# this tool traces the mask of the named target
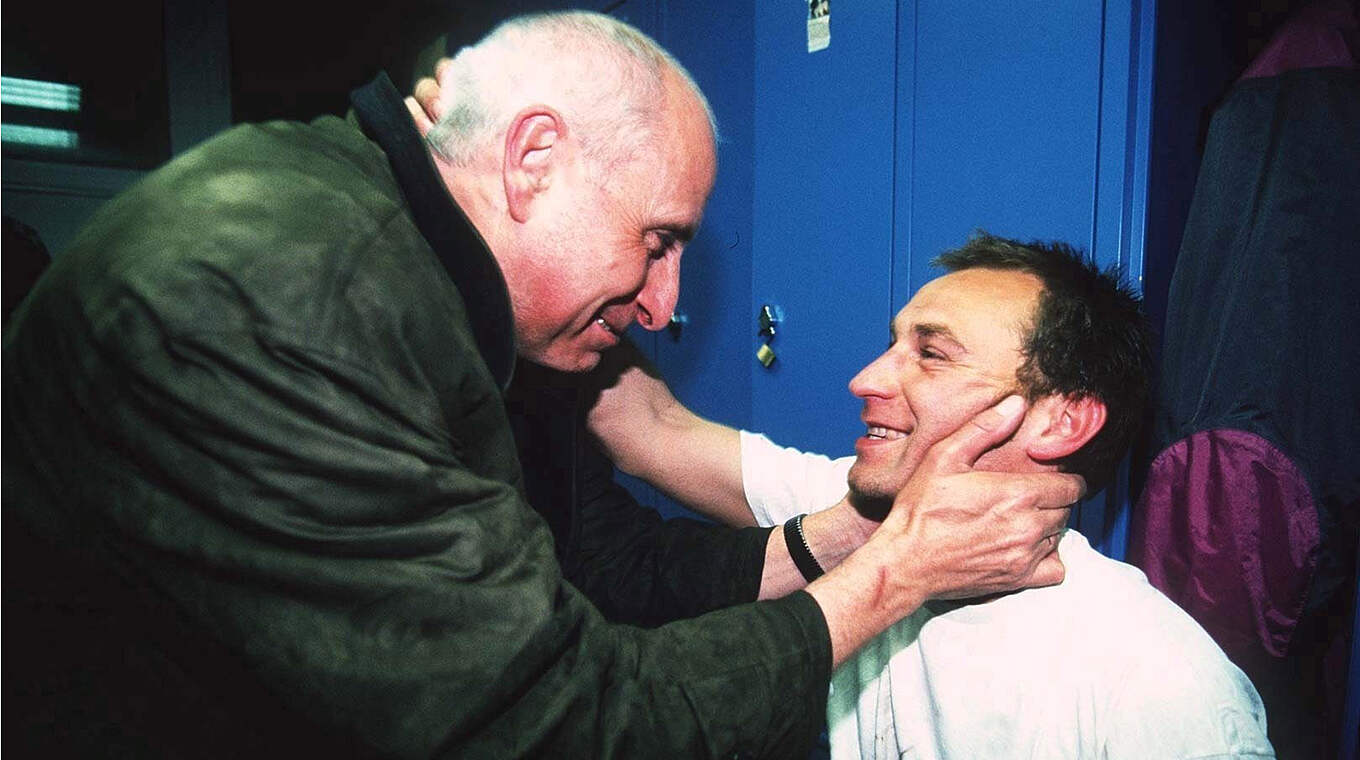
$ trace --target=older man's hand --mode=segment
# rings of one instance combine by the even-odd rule
[[[977,471],[972,468],[981,454],[1009,437],[1023,420],[1025,408],[1022,398],[1014,396],[979,414],[953,434],[933,446],[898,497],[876,536],[900,545],[917,581],[923,583],[928,598],[966,598],[1061,582],[1065,572],[1054,550],[1072,506],[1086,491],[1081,476],[1054,472],[1025,474]]]
[[[981,413],[954,433],[933,445],[880,526],[863,545],[834,570],[806,587],[824,611],[832,641],[833,661],[838,664],[871,637],[932,598],[964,598],[1062,582],[1064,570],[1054,550],[1072,504],[1084,494],[1085,482],[1078,476],[1060,473],[1019,474],[976,471],[972,468],[981,454],[1012,436],[1024,417],[1025,403],[1015,396]]]

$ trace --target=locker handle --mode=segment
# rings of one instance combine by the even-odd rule
[[[763,304],[758,313],[758,320],[759,328],[756,336],[762,338],[762,342],[756,352],[756,357],[760,364],[767,369],[771,367],[777,357],[771,345],[777,332],[777,326],[782,319],[782,312],[777,305]]]
[[[684,312],[676,311],[672,315],[667,324],[667,329],[673,340],[679,340],[685,327],[689,321],[688,315]]]

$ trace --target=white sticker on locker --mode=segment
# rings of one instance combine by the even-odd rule
[[[830,0],[808,0],[807,43],[809,53],[825,49],[829,46],[830,39],[829,14],[829,6]]]

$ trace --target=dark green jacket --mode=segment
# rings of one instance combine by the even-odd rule
[[[355,95],[359,127],[338,119],[238,127],[178,158],[105,206],[39,283],[6,332],[3,359],[6,670],[8,745],[33,752],[184,756],[354,755],[495,757],[796,756],[806,749],[823,710],[831,655],[824,619],[808,595],[736,607],[649,630],[610,623],[561,575],[549,529],[526,502],[502,392],[514,357],[508,301],[495,263],[442,189],[386,79]]]
[[[662,519],[656,510],[640,505],[629,492],[615,482],[613,464],[598,447],[586,428],[585,416],[601,379],[588,374],[557,372],[521,360],[505,398],[523,472],[527,502],[543,516],[553,534],[557,558],[565,578],[580,590],[608,620],[652,626],[757,599],[770,528],[747,528],[739,531],[689,518]]]

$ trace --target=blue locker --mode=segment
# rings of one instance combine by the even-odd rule
[[[752,275],[753,93],[753,14],[751,4],[704,1],[630,0],[613,6],[609,12],[649,33],[685,66],[707,97],[718,124],[718,175],[698,233],[686,248],[683,259],[681,293],[671,328],[655,334],[634,326],[629,336],[652,358],[678,398],[697,413],[739,427],[751,426],[751,387],[746,375],[751,356],[752,320],[747,306]],[[615,476],[643,503],[656,507],[665,517],[691,514],[687,510],[635,478],[619,473]]]
[[[894,103],[897,60],[897,10],[891,3],[842,3],[831,6],[829,47],[809,53],[806,2],[757,2],[755,33],[755,145],[754,240],[748,369],[752,391],[752,425],[780,443],[834,455],[851,454],[855,438],[863,433],[859,403],[847,390],[848,379],[886,346],[890,318],[894,182]],[[777,307],[783,316],[771,345],[777,357],[768,370],[756,362],[755,314],[763,303]]]
[[[652,335],[656,362],[679,398],[702,415],[738,426],[750,426],[751,390],[743,375],[750,359],[751,319],[747,305],[752,274],[753,96],[753,15],[748,4],[716,2],[669,2],[658,0],[661,10],[654,36],[683,63],[708,98],[718,124],[718,176],[699,231],[684,253],[681,291],[674,329]]]

